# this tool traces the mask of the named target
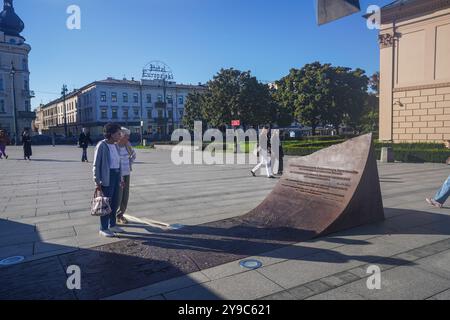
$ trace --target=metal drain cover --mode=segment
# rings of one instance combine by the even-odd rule
[[[10,257],[2,260],[0,261],[0,265],[5,266],[7,266],[20,263],[25,260],[25,257],[21,256],[13,256],[15,257]]]
[[[184,228],[185,226],[181,224],[173,224],[169,226],[169,229],[174,230],[178,230]]]
[[[239,263],[241,267],[249,269],[257,269],[261,267],[262,265],[262,263],[260,261],[252,259],[248,259],[250,260],[244,260]]]

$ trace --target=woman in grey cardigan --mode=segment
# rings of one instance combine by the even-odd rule
[[[121,174],[120,158],[117,143],[121,136],[121,127],[117,124],[110,123],[105,126],[104,130],[106,139],[98,143],[95,152],[93,167],[93,176],[96,186],[96,191],[103,193],[103,196],[111,199],[110,204],[112,209],[111,214],[100,218],[101,228],[99,232],[101,236],[108,237],[114,237],[114,233],[119,233],[123,231],[120,228],[116,227],[116,215],[120,190],[123,185]]]

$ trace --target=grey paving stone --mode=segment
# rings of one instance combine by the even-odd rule
[[[389,257],[402,252],[407,251],[408,248],[404,248],[399,244],[394,244],[386,240],[382,237],[370,239],[367,244],[355,245],[348,245],[344,246],[334,249],[334,253],[342,256],[343,258],[360,262],[360,264],[369,263],[375,262],[381,260],[385,257]]]
[[[58,229],[58,228],[51,230],[39,231],[38,229],[38,235],[42,241],[48,241],[54,239],[62,238],[75,237],[76,235],[75,229],[73,227],[70,227],[66,228],[62,228]]]
[[[40,254],[55,251],[65,251],[71,249],[76,250],[74,249],[78,249],[78,245],[76,237],[75,237],[70,238],[54,239],[47,242],[36,242],[34,246],[34,254]]]
[[[155,296],[145,299],[146,300],[153,301],[157,301],[166,300],[162,295],[159,295]]]
[[[282,288],[255,271],[240,274],[195,286],[166,294],[164,294],[165,298],[169,300],[192,300],[205,299],[209,300],[216,299],[252,300],[267,296],[273,293],[284,290]]]
[[[337,287],[360,279],[360,277],[350,272],[343,272],[338,274],[337,274],[326,277],[321,279],[320,281],[326,284],[330,287]]]
[[[321,281],[322,280],[318,280],[309,283],[305,283],[307,284],[303,285],[315,293],[313,294],[318,294],[329,290],[332,289],[332,286],[331,286],[326,283]]]
[[[402,266],[381,273],[381,290],[369,290],[367,287],[367,280],[363,279],[337,288],[313,297],[313,299],[324,299],[328,300],[339,299],[348,299],[352,297],[364,299],[391,300],[403,299],[412,300],[418,300],[425,299],[446,289],[450,285],[450,281],[415,267],[411,267]]]
[[[282,301],[291,300],[298,300],[295,296],[290,293],[286,291],[282,291],[262,298],[259,300],[284,300]]]
[[[416,228],[409,229],[403,233],[384,235],[381,239],[385,240],[390,243],[400,246],[406,250],[411,250],[420,247],[443,240],[448,239],[450,236],[448,235],[444,235],[428,232],[430,231],[422,227],[414,227]]]
[[[433,273],[450,280],[450,251],[445,251],[416,261],[417,267],[429,272]]]
[[[429,297],[428,300],[450,300],[450,289],[449,289],[432,296],[433,297]]]
[[[11,235],[1,236],[0,239],[0,248],[10,246],[24,244],[28,243],[32,243],[40,240],[40,239],[39,235],[35,232],[30,232],[28,233],[18,233],[15,235]]]
[[[303,285],[288,289],[290,290],[286,290],[297,299],[299,300],[303,300],[309,297],[314,295],[314,291],[304,285]]]
[[[33,253],[33,249],[34,245],[31,241],[31,243],[20,244],[9,246],[1,247],[0,250],[0,260],[10,257],[15,256],[22,256],[27,257],[32,255]]]
[[[240,260],[238,260],[215,267],[207,269],[201,271],[208,279],[212,280],[216,280],[233,275],[242,273],[246,272],[250,272],[246,269],[242,268],[239,264]]]
[[[263,275],[286,289],[292,288],[325,277],[354,267],[356,262],[347,260],[342,257],[337,256],[327,252],[323,252],[300,258],[300,260],[291,260],[258,269],[258,272],[262,273]]]
[[[162,294],[167,293],[186,288],[210,281],[207,277],[200,272],[196,272],[188,275],[183,276],[164,281],[154,284],[133,290],[120,294],[115,295],[104,299],[105,300],[140,300],[145,299],[156,296],[162,296]]]

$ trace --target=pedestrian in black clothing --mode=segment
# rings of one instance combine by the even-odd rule
[[[22,141],[24,153],[24,160],[31,160],[30,158],[32,155],[31,140],[31,136],[29,130],[29,128],[25,128],[22,134]]]
[[[82,156],[82,162],[88,162],[87,155],[87,150],[90,143],[92,145],[93,143],[90,137],[90,133],[88,131],[86,134],[86,130],[83,128],[79,138],[79,147],[83,149]]]
[[[282,144],[283,138],[282,140],[282,136],[279,143],[279,165],[278,174],[281,175],[283,174],[284,164],[283,166],[284,152]]]

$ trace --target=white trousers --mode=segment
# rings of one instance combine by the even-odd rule
[[[251,172],[256,173],[258,169],[259,170],[262,165],[265,165],[266,169],[267,177],[269,177],[273,175],[271,165],[271,159],[268,159],[264,157],[262,157],[260,162],[251,170],[253,171]]]

